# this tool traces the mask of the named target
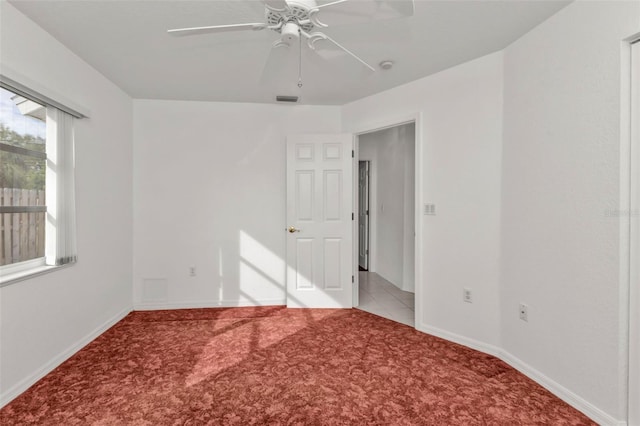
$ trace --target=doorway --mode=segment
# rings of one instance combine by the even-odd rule
[[[358,308],[407,324],[415,325],[415,270],[416,178],[415,174],[416,154],[416,121],[412,121],[376,130],[357,135],[358,163],[358,246],[359,271],[358,276]]]

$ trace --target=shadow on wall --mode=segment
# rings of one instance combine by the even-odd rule
[[[303,302],[286,293],[286,278],[288,269],[295,269],[273,251],[243,230],[239,230],[237,253],[226,251],[218,245],[216,255],[196,272],[194,265],[191,278],[196,280],[196,286],[205,290],[208,298],[182,302],[185,307],[224,306],[255,306],[272,304],[277,305],[286,303],[288,297],[300,306],[304,306]],[[169,300],[170,290],[168,279],[143,279],[143,306],[171,304]],[[311,281],[311,277],[303,276],[307,281]],[[300,270],[294,273],[301,274]],[[325,294],[331,298],[330,293]]]

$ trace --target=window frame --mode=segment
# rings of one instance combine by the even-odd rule
[[[46,265],[46,251],[44,256],[0,266],[0,288],[14,283],[20,281],[73,265],[74,263],[59,265]],[[70,115],[75,118],[84,118],[88,116],[62,104],[49,97],[29,88],[10,78],[3,74],[0,74],[0,87],[9,91],[46,107],[46,108],[53,107]],[[14,146],[0,142],[0,149],[1,151],[43,159],[47,159],[47,150],[43,153],[25,148]],[[14,213],[47,212],[47,205],[42,206],[0,206],[0,213]],[[45,185],[50,185],[54,183],[49,183]]]

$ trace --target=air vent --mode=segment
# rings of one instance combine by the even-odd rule
[[[279,95],[275,97],[278,102],[291,102],[295,103],[298,102],[298,96],[287,96]]]

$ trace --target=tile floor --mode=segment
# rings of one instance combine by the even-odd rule
[[[414,293],[406,292],[401,290],[393,284],[376,273],[359,271],[359,305],[357,308],[413,327],[415,314],[414,303]]]

